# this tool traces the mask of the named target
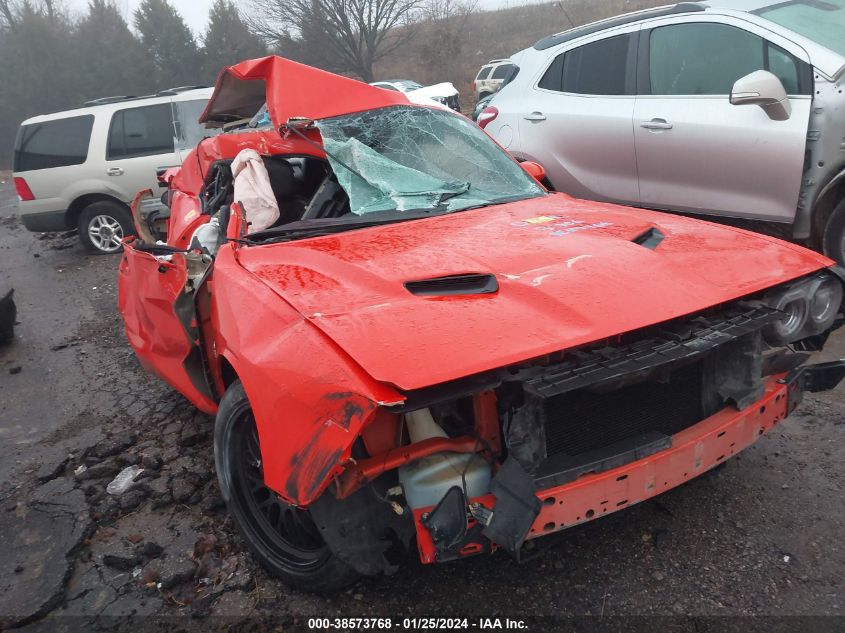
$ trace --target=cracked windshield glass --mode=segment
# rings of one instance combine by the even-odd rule
[[[331,166],[349,198],[352,214],[363,215],[378,211],[432,210],[445,212],[545,195],[542,188],[470,121],[462,117],[435,109],[400,106],[333,118],[317,122]]]

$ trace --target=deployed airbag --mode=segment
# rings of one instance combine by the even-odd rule
[[[244,149],[236,157],[231,164],[231,168],[234,179],[234,200],[240,204],[245,211],[247,221],[250,225],[250,232],[256,232],[264,230],[273,225],[280,217],[279,207],[273,192],[268,173],[262,158],[257,151],[250,149]]]

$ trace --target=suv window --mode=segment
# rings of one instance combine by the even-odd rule
[[[177,142],[177,149],[182,150],[192,149],[201,141],[207,137],[213,136],[220,132],[219,128],[211,131],[197,121],[207,105],[207,99],[197,99],[199,100],[179,101],[173,102],[176,113],[176,119],[178,127]],[[388,88],[389,84],[379,84],[379,87]],[[390,89],[395,89],[390,85]]]
[[[785,50],[769,42],[766,41],[767,69],[778,77],[782,82],[787,94],[803,94],[801,90],[801,77],[799,69],[800,62]]]
[[[16,139],[13,166],[14,171],[19,172],[82,164],[86,161],[94,118],[93,114],[67,118],[21,126]]]
[[[512,64],[503,64],[496,67],[492,74],[491,79],[504,79],[512,68]]]
[[[654,95],[729,95],[735,81],[756,70],[766,69],[780,78],[788,94],[801,94],[800,77],[800,61],[784,50],[758,36],[733,26],[710,23],[690,23],[655,28],[650,37],[649,60],[650,93]]]
[[[626,95],[626,81],[629,34],[612,37],[587,44],[558,55],[549,67],[539,82],[538,87],[559,92],[594,95]]]
[[[492,70],[492,66],[486,66],[481,68],[475,80],[485,80],[488,76]]]
[[[106,159],[110,160],[169,153],[173,153],[174,149],[173,111],[169,103],[126,109],[115,112],[111,122]]]

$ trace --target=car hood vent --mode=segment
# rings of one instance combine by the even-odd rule
[[[443,296],[489,294],[498,292],[498,282],[492,274],[471,273],[467,274],[452,275],[405,282],[404,286],[411,293],[418,296]]]
[[[632,242],[654,251],[660,243],[665,239],[665,235],[660,230],[655,227],[651,227],[631,240]]]

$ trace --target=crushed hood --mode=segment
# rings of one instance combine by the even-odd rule
[[[338,75],[276,56],[247,60],[223,69],[218,76],[213,94],[198,122],[219,124],[252,117],[266,102],[271,120],[276,129],[294,116],[315,120],[395,105],[406,105],[410,102],[402,93],[384,90],[350,78]]]
[[[299,241],[238,249],[240,262],[348,353],[373,377],[409,391],[591,342],[705,309],[832,265],[829,259],[800,247],[749,232],[677,216],[579,200],[554,193],[541,198]],[[478,294],[416,294],[405,283],[468,273],[481,274]],[[663,239],[637,242],[649,229],[657,229]],[[488,274],[494,276],[498,290],[490,291]]]

